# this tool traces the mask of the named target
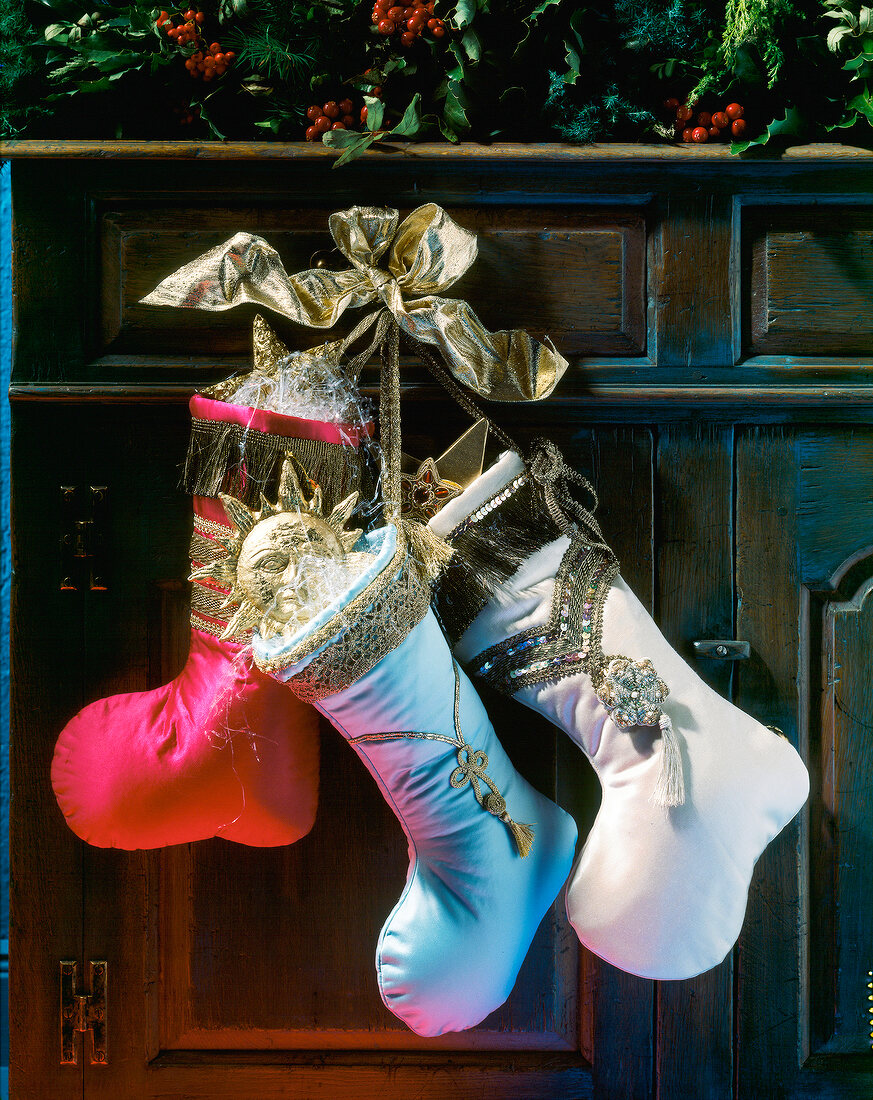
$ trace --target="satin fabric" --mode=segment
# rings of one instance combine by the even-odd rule
[[[661,761],[658,730],[644,726],[623,732],[610,719],[585,673],[520,690],[515,697],[565,730],[591,760],[603,788],[602,806],[571,876],[567,892],[567,913],[582,943],[610,963],[633,974],[654,979],[688,979],[722,962],[741,931],[753,867],[763,850],[804,805],[809,789],[808,772],[793,746],[716,694],[676,653],[624,581],[618,577],[605,603],[602,651],[651,661],[671,689],[665,705],[681,740],[686,789],[686,803],[666,810],[651,803]],[[492,599],[454,648],[459,660],[468,661],[496,642],[548,621],[556,573],[570,540],[562,537],[534,554]],[[432,524],[444,534],[523,469],[518,457],[508,453],[481,478],[467,502],[457,497]]]
[[[514,820],[534,825],[535,837],[530,855],[521,859],[507,826],[480,806],[469,784],[457,790],[449,780],[459,762],[457,749],[444,742],[420,739],[368,741],[353,745],[400,822],[408,839],[410,864],[404,888],[379,937],[376,954],[378,985],[385,1006],[420,1036],[434,1036],[473,1027],[503,1003],[509,995],[536,929],[564,882],[573,862],[577,829],[571,817],[532,788],[513,768],[469,679],[460,671],[460,724],[467,744],[488,754],[487,773],[499,789]],[[346,739],[386,732],[429,732],[455,737],[453,658],[431,610],[400,645],[350,687],[316,704]],[[275,654],[276,642],[258,644]]]
[[[152,691],[114,696],[89,704],[68,723],[58,739],[51,768],[52,784],[61,809],[75,835],[96,846],[129,849],[155,848],[217,836],[240,843],[265,847],[293,843],[311,830],[317,807],[319,749],[317,713],[252,666],[250,650],[192,629],[190,653],[182,673],[170,683]]]

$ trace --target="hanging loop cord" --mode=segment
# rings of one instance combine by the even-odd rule
[[[490,432],[508,449],[521,454],[521,449],[511,436],[484,413],[479,405],[455,379],[442,362],[435,356],[427,345],[413,337],[405,331],[403,335],[406,343],[422,360],[429,371],[455,401],[462,408],[475,420],[483,419],[487,422]]]
[[[548,439],[538,438],[533,443],[526,464],[531,478],[536,485],[550,516],[562,534],[572,536],[577,529],[585,536],[590,545],[603,549],[614,559],[613,551],[606,543],[595,514],[598,504],[598,498],[590,481],[577,471],[568,466],[556,445]],[[590,509],[585,507],[571,495],[570,485],[578,485],[589,494],[593,503]]]

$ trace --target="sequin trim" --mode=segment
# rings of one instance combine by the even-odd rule
[[[611,585],[618,573],[618,562],[599,548],[592,548],[581,538],[573,541],[565,554],[557,573],[551,613],[548,626],[535,628],[517,634],[480,653],[472,663],[473,670],[494,687],[510,695],[527,686],[561,679],[581,670],[589,673],[593,680],[600,680],[607,661],[601,650],[603,608]]]

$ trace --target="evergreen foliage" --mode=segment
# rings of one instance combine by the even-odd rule
[[[381,36],[371,20],[371,0],[202,0],[205,41],[179,47],[155,24],[161,9],[145,0],[0,0],[0,137],[40,136],[302,139],[308,105],[351,98],[354,128],[332,131],[323,139],[349,160],[377,141],[416,137],[482,140],[676,140],[675,118],[663,106],[670,97],[708,111],[733,99],[746,105],[747,132],[734,150],[768,142],[827,136],[828,131],[852,129],[852,140],[868,140],[873,112],[873,9],[855,0],[523,0],[433,0],[449,32],[444,38],[420,39],[404,50],[397,35]],[[213,37],[236,56],[233,64],[208,83],[184,64]],[[186,9],[166,8],[176,18]]]

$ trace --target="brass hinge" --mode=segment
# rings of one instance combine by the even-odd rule
[[[60,486],[61,526],[60,546],[61,554],[60,591],[102,591],[107,589],[105,552],[107,535],[108,487],[103,485],[89,486],[86,491],[74,486]]]
[[[91,1065],[107,1065],[107,961],[90,961],[90,994],[77,993],[77,962],[63,959],[60,963],[61,995],[61,1065],[78,1065],[77,1032],[85,1035],[90,1031],[92,1036],[90,1060]]]

